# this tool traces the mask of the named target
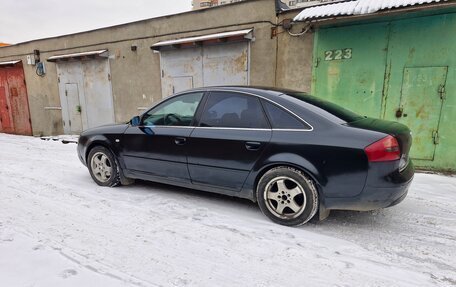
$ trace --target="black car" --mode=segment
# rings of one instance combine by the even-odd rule
[[[399,123],[361,116],[334,104],[300,92],[266,88],[242,87],[212,87],[191,90],[174,95],[162,101],[140,116],[134,117],[129,123],[99,127],[83,132],[79,138],[78,151],[80,160],[87,166],[94,181],[101,186],[113,186],[132,183],[134,179],[147,180],[239,197],[257,201],[263,213],[275,222],[291,226],[304,224],[317,214],[319,219],[325,218],[331,210],[349,210],[368,211],[392,206],[402,201],[406,195],[414,174],[414,167],[408,156],[412,141],[410,129]]]

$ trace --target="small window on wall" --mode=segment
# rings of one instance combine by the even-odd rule
[[[159,105],[148,112],[144,115],[142,124],[146,126],[190,126],[192,122],[197,108],[202,98],[203,94],[202,92],[198,93],[191,93],[175,97]]]
[[[269,127],[260,103],[258,98],[251,96],[230,92],[211,92],[201,119],[200,126],[205,127],[245,128],[260,128],[265,129]]]
[[[312,128],[304,123],[288,112],[274,104],[268,101],[262,100],[262,101],[271,124],[274,129],[303,129],[308,130]]]

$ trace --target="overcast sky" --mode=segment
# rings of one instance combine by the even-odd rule
[[[36,39],[84,31],[128,22],[187,11],[191,10],[191,0],[78,0],[74,1],[62,0],[0,0],[0,42],[15,43]]]

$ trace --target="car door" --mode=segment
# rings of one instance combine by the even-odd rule
[[[213,186],[229,190],[240,191],[249,173],[270,141],[272,133],[259,100],[256,96],[234,92],[214,91],[209,95],[199,121],[199,125],[195,128],[190,137],[189,145],[188,164],[189,173],[193,184],[198,185]]]
[[[182,182],[190,182],[190,179],[187,167],[187,141],[193,129],[193,122],[196,111],[203,97],[204,92],[193,92],[174,97],[158,105],[143,115],[139,126],[129,126],[124,134],[122,144],[123,150],[122,155],[126,168],[130,173],[150,177],[160,177]]]

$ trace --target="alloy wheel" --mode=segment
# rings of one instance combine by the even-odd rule
[[[93,174],[96,178],[99,181],[104,183],[110,180],[112,173],[112,165],[109,159],[105,154],[101,152],[96,152],[93,156],[91,160],[91,167]]]
[[[271,213],[280,218],[285,219],[292,219],[301,215],[305,209],[306,203],[306,197],[303,187],[295,180],[286,176],[282,176],[272,179],[267,185],[264,193],[266,206]]]

